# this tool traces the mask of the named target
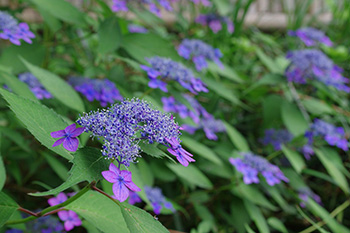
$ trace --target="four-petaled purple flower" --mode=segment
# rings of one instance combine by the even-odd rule
[[[71,230],[76,226],[81,226],[82,224],[82,222],[78,215],[73,211],[69,210],[67,211],[60,211],[61,215],[59,216],[62,221],[64,221],[64,227],[66,231],[70,231]]]
[[[79,140],[75,137],[78,137],[84,131],[84,127],[78,128],[77,129],[75,124],[74,124],[67,126],[64,130],[54,131],[56,132],[51,132],[51,136],[54,138],[61,138],[53,144],[53,147],[55,147],[63,143],[63,147],[67,150],[73,152],[75,152],[77,149],[79,144]]]
[[[123,202],[128,198],[129,194],[129,188],[131,191],[138,192],[142,190],[132,182],[132,173],[129,171],[124,170],[120,171],[112,162],[109,167],[109,171],[103,171],[102,174],[103,176],[108,182],[113,183],[113,192],[115,196],[115,198],[121,202]]]
[[[186,167],[189,165],[189,162],[195,162],[195,161],[192,157],[194,156],[182,148],[180,144],[176,138],[172,138],[170,139],[166,139],[166,140],[170,145],[172,147],[168,148],[168,152],[169,152],[174,155],[181,164]]]

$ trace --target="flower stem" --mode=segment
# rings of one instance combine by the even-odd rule
[[[31,213],[32,216],[25,218],[22,219],[9,221],[5,223],[5,225],[9,225],[16,224],[24,223],[29,221],[34,220],[40,217],[49,215],[57,212],[56,210],[58,210],[63,207],[73,202],[79,198],[93,187],[96,183],[95,181],[92,182],[86,186],[75,195],[64,202],[54,206],[49,207],[37,213],[34,213],[30,211],[26,212],[28,210],[26,210],[21,207],[20,206],[18,210],[25,212],[29,214]]]

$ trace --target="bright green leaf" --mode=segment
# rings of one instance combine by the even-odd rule
[[[191,164],[187,167],[182,166],[184,165],[176,164],[167,164],[168,167],[175,173],[180,177],[192,184],[197,186],[200,187],[209,189],[213,186],[210,180],[197,168],[193,165]]]
[[[12,215],[17,210],[18,206],[11,198],[4,193],[2,192],[0,192],[0,229],[5,223]]]
[[[258,207],[253,204],[249,201],[242,199],[244,200],[244,204],[251,218],[252,218],[256,225],[259,230],[260,233],[268,233],[270,232],[266,221],[263,215]]]
[[[289,149],[283,145],[282,146],[282,150],[283,152],[286,156],[292,165],[295,170],[299,173],[303,170],[302,169],[306,167],[303,157],[297,152]]]
[[[246,140],[239,131],[238,131],[232,126],[226,122],[224,122],[226,129],[228,135],[231,140],[231,142],[235,145],[237,149],[243,152],[248,151],[250,151],[249,146]]]
[[[334,110],[326,103],[317,99],[313,98],[309,98],[301,101],[302,103],[309,112],[316,115],[329,114],[333,114],[334,112]]]
[[[79,183],[83,181],[89,181],[87,182],[97,181],[103,178],[100,172],[108,170],[109,163],[111,162],[107,160],[102,155],[100,151],[96,148],[84,147],[86,148],[79,149],[74,156],[72,161],[73,165],[69,173],[70,174],[68,178],[64,183],[57,187],[51,190],[44,192],[35,193],[31,193],[32,196],[41,196],[54,195],[67,189],[74,185]]]
[[[283,121],[287,128],[294,136],[298,136],[304,134],[307,129],[308,129],[309,125],[298,108],[295,105],[288,102],[284,101],[281,109],[281,113]]]
[[[36,139],[49,149],[69,160],[73,158],[71,154],[61,146],[53,147],[52,146],[56,140],[50,136],[51,132],[63,129],[69,125],[58,115],[53,110],[48,108],[45,106],[27,99],[20,97],[5,90],[0,89],[0,93],[5,99],[9,104],[11,109],[16,115],[24,124],[30,132],[34,135]]]
[[[221,160],[219,158],[210,148],[203,144],[192,139],[191,138],[182,136],[181,138],[182,142],[182,144],[186,146],[188,148],[193,152],[196,153],[193,155],[197,155],[197,154],[207,159],[216,164],[221,165],[223,164]]]
[[[105,19],[101,24],[98,30],[99,43],[98,47],[98,51],[103,54],[109,52],[113,51],[119,47],[122,41],[122,36],[119,25],[118,19],[115,17],[112,17]]]
[[[270,217],[267,221],[270,226],[279,231],[283,233],[288,233],[288,231],[286,227],[284,225],[282,221],[274,217]]]
[[[58,76],[48,71],[34,65],[23,59],[22,61],[30,71],[52,95],[65,105],[80,112],[84,112],[85,108],[82,100],[79,96],[77,92],[66,82]]]
[[[4,83],[15,93],[20,96],[30,99],[35,102],[38,102],[38,100],[34,94],[31,91],[28,86],[28,85],[21,81],[16,77],[8,73],[2,72],[0,72],[0,78],[3,79]]]
[[[80,11],[70,3],[68,1],[62,0],[49,0],[51,1],[43,0],[31,0],[32,2],[40,8],[46,11],[57,18],[63,21],[81,26],[85,24],[85,14]]]
[[[213,62],[208,62],[208,68],[210,72],[215,73],[216,73],[231,80],[239,83],[243,83],[244,81],[236,72],[233,68],[226,66],[228,65],[223,65],[223,67],[218,66],[218,65]]]

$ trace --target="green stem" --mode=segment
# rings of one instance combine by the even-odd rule
[[[49,207],[41,211],[36,214],[38,216],[32,216],[22,219],[9,221],[4,224],[6,225],[10,225],[24,223],[29,221],[34,220],[45,215],[46,214],[50,212],[52,212],[66,206],[79,198],[88,191],[94,186],[96,182],[94,181],[92,182],[86,186],[75,195],[64,202],[54,206]]]

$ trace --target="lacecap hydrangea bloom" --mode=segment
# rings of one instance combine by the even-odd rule
[[[135,24],[129,24],[128,27],[128,31],[131,33],[147,33],[148,31],[145,27]]]
[[[6,12],[2,11],[0,11],[0,38],[3,39],[8,40],[12,43],[16,45],[20,45],[21,44],[21,40],[23,40],[28,43],[32,44],[32,38],[35,38],[35,36],[29,29],[29,28],[28,24],[24,23],[19,23],[16,19]]]
[[[300,50],[289,52],[287,55],[287,59],[291,62],[287,69],[285,73],[288,79],[288,81],[298,83],[305,84],[309,80],[317,80],[325,84],[325,85],[334,87],[339,90],[349,93],[350,89],[346,84],[350,81],[342,75],[343,70],[339,67],[334,64],[325,54],[318,50],[314,49],[306,49],[304,50]]]
[[[123,164],[127,167],[140,156],[140,149],[139,142],[144,141],[147,143],[159,143],[167,147],[172,150],[172,154],[176,156],[180,163],[186,166],[193,161],[192,156],[180,146],[180,133],[178,124],[174,121],[173,117],[158,110],[152,108],[150,104],[145,101],[136,98],[129,100],[125,100],[119,104],[112,105],[110,108],[88,113],[86,113],[76,121],[85,128],[85,132],[91,132],[93,136],[103,138],[104,143],[102,152],[103,156],[115,159],[119,164]]]
[[[240,157],[235,158],[231,157],[229,161],[239,172],[243,174],[243,180],[245,184],[260,183],[258,175],[260,173],[265,179],[267,183],[271,186],[281,183],[281,181],[288,182],[290,181],[285,177],[283,173],[279,168],[279,167],[270,163],[264,158],[260,156],[251,153],[248,152],[244,153],[240,153]]]
[[[180,63],[174,61],[168,58],[159,57],[155,56],[157,57],[147,58],[146,59],[150,65],[150,66],[143,65],[139,66],[145,71],[146,71],[150,80],[148,84],[150,88],[159,88],[164,92],[168,92],[167,85],[166,81],[171,80],[178,82],[182,86],[193,93],[193,94],[197,94],[199,92],[208,92],[208,90],[203,82],[193,74],[193,72]]]
[[[84,95],[90,102],[96,100],[100,102],[101,106],[105,107],[108,103],[112,104],[118,101],[124,100],[120,93],[115,84],[111,81],[107,79],[95,79],[75,77],[70,77],[68,81],[74,88],[76,90]]]
[[[211,13],[213,14],[202,14],[197,17],[195,21],[200,24],[204,26],[209,26],[209,27],[215,34],[222,30],[224,24],[225,25],[226,25],[227,30],[231,35],[234,31],[234,25],[232,21],[229,18],[225,17],[215,14]]]
[[[181,126],[181,128],[191,134],[202,128],[205,133],[207,138],[211,140],[217,140],[217,136],[216,133],[222,132],[226,131],[225,127],[221,120],[217,120],[210,114],[200,104],[197,100],[188,94],[184,94],[183,96],[189,102],[193,109],[193,110],[188,108],[183,104],[175,99],[173,96],[168,97],[162,97],[163,107],[164,111],[178,113],[181,118],[190,117],[196,125],[194,126],[185,124]]]
[[[52,96],[42,85],[34,75],[28,72],[17,75],[19,79],[19,80],[27,84],[29,88],[36,97],[36,98],[41,99],[48,99],[52,98]]]
[[[171,1],[167,0],[112,0],[112,11],[117,12],[125,12],[129,11],[129,9],[128,4],[132,4],[137,5],[144,6],[148,7],[149,11],[154,14],[158,16],[160,16],[160,7],[168,11],[173,11],[173,9],[171,5]]]
[[[319,119],[315,119],[313,124],[311,124],[310,128],[307,132],[306,130],[305,136],[308,140],[307,144],[302,148],[302,152],[303,152],[305,157],[308,158],[315,153],[314,152],[312,148],[312,146],[315,139],[316,138],[320,138],[325,140],[329,145],[338,147],[339,148],[345,151],[348,151],[348,141],[346,137],[345,132],[343,127],[337,127],[329,123]]]
[[[223,65],[220,59],[223,56],[220,50],[216,48],[214,49],[213,47],[206,43],[200,40],[196,39],[186,39],[182,41],[177,50],[180,56],[181,56],[188,60],[191,59],[195,64],[197,70],[200,71],[208,67],[207,60],[215,62],[218,66],[223,67]]]
[[[33,232],[40,233],[38,232],[45,233],[62,233],[66,232],[64,229],[63,224],[56,218],[51,215],[49,215],[47,216],[41,217],[33,221],[28,222],[26,225],[27,230],[25,232]]]
[[[267,129],[266,131],[265,129],[265,134],[263,138],[260,139],[261,143],[266,146],[267,145],[271,144],[274,148],[276,150],[281,150],[281,146],[289,142],[293,139],[293,136],[288,130],[284,129]]]
[[[304,27],[306,28],[302,28],[295,30],[297,31],[290,31],[289,30],[288,35],[298,37],[305,45],[309,47],[313,46],[317,46],[318,44],[322,44],[329,47],[333,45],[332,41],[326,36],[324,32],[314,28],[310,27]]]
[[[298,190],[298,196],[301,200],[300,205],[302,208],[305,208],[307,204],[309,198],[313,199],[316,203],[321,204],[322,204],[322,202],[320,196],[319,196],[313,192],[310,188],[306,187],[303,187]]]

